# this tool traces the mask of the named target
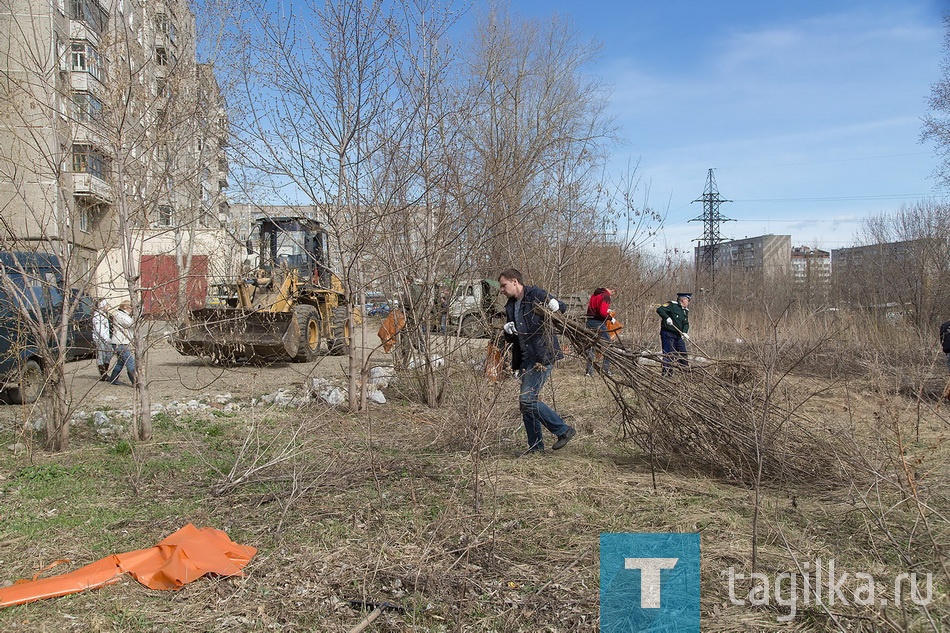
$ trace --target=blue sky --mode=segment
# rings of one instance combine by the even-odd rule
[[[918,142],[931,85],[939,79],[944,33],[941,13],[950,10],[947,0],[794,0],[702,2],[691,0],[512,0],[512,9],[524,17],[569,16],[584,34],[603,43],[601,60],[591,71],[612,85],[610,110],[627,142],[613,154],[616,168],[639,161],[639,174],[649,188],[649,204],[667,214],[665,228],[650,246],[655,250],[690,249],[702,234],[702,223],[687,221],[702,214],[702,203],[690,203],[702,195],[708,169],[713,167],[720,194],[733,202],[721,205],[720,213],[737,221],[722,224],[722,237],[739,238],[770,233],[791,235],[793,243],[829,249],[852,245],[861,219],[930,197],[944,198],[931,175],[937,163],[932,146]]]

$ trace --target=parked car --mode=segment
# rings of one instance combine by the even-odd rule
[[[365,314],[370,317],[386,317],[392,310],[391,306],[385,302],[379,303],[366,303],[364,310]]]
[[[33,403],[39,396],[45,384],[48,370],[38,343],[38,323],[45,323],[50,337],[46,343],[54,350],[56,343],[53,334],[62,314],[63,291],[61,271],[57,257],[48,254],[25,252],[0,252],[0,389],[12,403]],[[70,296],[77,304],[67,332],[66,361],[90,357],[96,352],[92,337],[92,315],[94,300],[83,293],[72,289]]]

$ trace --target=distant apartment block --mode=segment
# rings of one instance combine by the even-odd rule
[[[794,281],[798,284],[815,284],[828,285],[831,280],[831,252],[806,246],[798,246],[791,249],[791,268]]]
[[[714,267],[717,278],[729,278],[746,282],[773,279],[779,276],[787,275],[790,267],[791,235],[768,235],[760,236],[724,242],[717,246],[714,259]],[[694,253],[698,265],[701,254],[701,249],[697,247]]]
[[[228,211],[227,121],[220,92],[210,67],[195,63],[195,18],[184,0],[133,1],[129,0],[6,0],[0,3],[0,23],[4,44],[0,51],[0,140],[0,247],[45,249],[44,244],[68,255],[74,280],[91,274],[103,254],[116,246],[119,235],[116,210],[123,207],[127,221],[122,231],[175,231],[194,222],[203,227],[217,227]]]

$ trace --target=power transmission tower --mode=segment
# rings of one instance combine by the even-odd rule
[[[702,221],[704,227],[702,239],[692,240],[699,241],[697,263],[697,279],[707,279],[711,289],[715,284],[715,264],[718,247],[724,240],[720,235],[720,225],[724,222],[733,220],[720,214],[719,207],[722,203],[731,201],[720,197],[712,168],[709,168],[705,188],[702,197],[693,201],[703,203],[703,212],[700,217],[689,220],[689,222]]]

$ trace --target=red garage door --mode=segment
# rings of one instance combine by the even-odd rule
[[[145,313],[155,317],[177,319],[181,312],[178,303],[178,295],[180,284],[184,277],[178,269],[175,257],[170,255],[144,255],[141,260],[141,280],[143,291],[143,308]],[[207,293],[207,279],[208,259],[206,255],[193,255],[190,273],[187,278],[187,309],[201,308],[205,305]]]

